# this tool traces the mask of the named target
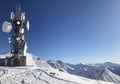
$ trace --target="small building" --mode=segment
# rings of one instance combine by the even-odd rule
[[[4,58],[0,58],[0,66],[5,66],[6,65],[5,61],[7,60]]]
[[[25,18],[25,13],[23,12],[22,14],[20,5],[17,5],[16,8],[16,13],[12,12],[11,11],[11,15],[10,17],[11,23],[10,23],[6,21],[3,23],[2,27],[2,31],[7,33],[11,33],[11,37],[8,38],[8,40],[12,47],[11,46],[11,51],[10,51],[12,55],[10,58],[10,56],[8,57],[0,58],[0,66],[32,66],[33,64],[33,60],[31,56],[25,56],[27,49],[27,44],[25,40],[25,29],[29,30],[29,21],[26,21]]]
[[[12,57],[0,58],[0,66],[32,66],[33,65],[33,61],[32,56],[17,56],[15,57],[16,56]]]

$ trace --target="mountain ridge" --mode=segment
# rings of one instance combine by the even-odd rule
[[[85,77],[97,80],[109,81],[110,83],[111,81],[116,83],[119,82],[120,82],[120,78],[119,73],[117,74],[116,75],[117,71],[115,74],[116,68],[118,69],[119,68],[118,72],[120,70],[119,66],[120,66],[119,64],[117,64],[109,62],[104,63],[100,64],[101,63],[97,64],[85,64],[81,63],[74,65],[76,64],[73,64],[65,63],[59,60],[60,61],[56,60],[52,61],[53,60],[49,61],[51,60],[47,61],[51,66],[55,68],[60,70],[61,69],[64,71],[68,72],[68,73],[76,75]],[[104,76],[105,73],[107,78],[105,78],[105,74]],[[65,67],[62,67],[63,66]],[[69,68],[70,67],[72,68]]]
[[[59,70],[54,68],[45,61],[42,59],[38,57],[31,54],[27,54],[27,56],[32,56],[33,58],[33,62],[34,60],[33,66],[26,66],[12,67],[8,67],[0,66],[0,83],[3,84],[61,84],[59,83],[64,84],[118,84],[116,83],[110,82],[106,82],[98,80],[94,80],[87,78],[83,77],[70,74],[66,72],[62,71]],[[4,55],[0,55],[4,57],[5,55],[10,56],[7,54],[2,54]]]

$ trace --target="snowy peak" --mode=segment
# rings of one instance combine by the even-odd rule
[[[109,70],[106,68],[105,68],[103,72],[101,74],[100,80],[108,81],[111,82],[120,83],[120,76],[117,75],[113,73]]]
[[[65,63],[61,62],[63,61],[57,60],[52,60],[54,61],[48,60],[47,63],[51,65],[53,67],[60,70],[67,71],[67,69],[73,69],[71,70],[75,69],[71,67]]]
[[[72,75],[64,72],[57,69],[52,68],[49,64],[40,58],[38,58],[38,57],[31,54],[27,54],[27,56],[32,56],[33,58],[34,64],[35,62],[34,66],[29,66],[13,67],[0,67],[0,83],[3,84],[114,84],[114,83],[99,81],[94,80],[83,77]],[[59,62],[62,66],[62,62],[59,61]],[[3,56],[7,56],[5,55],[7,54],[3,55]],[[68,66],[63,66],[66,67]]]
[[[115,68],[119,66],[113,63],[107,62],[108,63],[98,64],[93,64],[95,65],[91,64],[82,64],[82,63],[74,65],[74,64],[63,63],[62,61],[48,61],[49,64],[53,67],[57,69],[63,68],[61,69],[63,69],[67,72],[71,74],[72,74],[85,77],[93,79],[106,81],[113,82],[117,83],[120,82],[120,76],[117,75],[110,71],[112,68],[114,71],[119,68]],[[120,71],[120,68],[119,69]]]

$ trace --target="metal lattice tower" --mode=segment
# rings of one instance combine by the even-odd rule
[[[24,31],[27,27],[28,30],[29,26],[28,28],[29,24],[29,22],[26,22],[25,19],[25,13],[21,13],[21,9],[20,5],[17,5],[16,7],[16,11],[15,15],[12,11],[11,13],[11,17],[12,25],[13,28],[11,32],[12,37],[11,35],[11,39],[12,51],[11,49],[12,56],[24,56],[25,54],[25,44],[26,46],[25,35]]]
[[[6,58],[7,60],[7,65],[14,66],[26,65],[26,61],[27,57],[25,57],[26,52],[27,48],[27,46],[25,38],[25,32],[24,32],[27,28],[29,31],[29,21],[26,21],[25,19],[25,15],[24,11],[22,14],[21,10],[21,6],[18,4],[16,7],[16,12],[14,13],[15,12],[11,12],[11,16],[10,17],[11,23],[6,21],[3,23],[2,28],[3,32],[9,33],[9,32],[11,33],[11,37],[8,38],[9,42],[11,45],[11,51],[12,57],[8,58]]]

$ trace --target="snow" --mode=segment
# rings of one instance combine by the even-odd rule
[[[0,58],[12,57],[11,56],[10,51],[9,53],[6,53],[0,54]]]
[[[117,83],[118,81],[120,84],[120,76],[117,75],[112,73],[111,71],[106,68],[105,69],[101,77],[101,80],[113,82]]]
[[[55,61],[49,60],[48,63],[53,67],[59,70],[61,69],[65,72],[69,72],[68,73],[76,75],[85,77],[93,79],[106,81],[109,82],[120,83],[120,76],[112,72],[108,69],[106,68],[111,68],[109,69],[114,70],[114,72],[118,73],[120,69],[119,66],[113,63],[109,63],[109,62],[102,64],[93,64],[95,65],[91,64],[85,64],[81,63],[76,65],[65,63],[64,63],[61,61],[53,60]],[[70,67],[72,68],[69,68]]]
[[[42,67],[42,69],[38,68],[30,69],[30,67],[18,67],[20,68],[16,67],[0,67],[0,83],[3,84],[113,84],[115,83],[111,83],[99,81],[92,80],[82,77],[80,77],[72,75],[62,72],[58,71],[59,70],[52,69],[49,71],[48,72],[45,67],[45,71]],[[54,73],[56,74],[53,74]]]
[[[53,68],[46,62],[40,58],[37,57],[31,54],[27,54],[27,56],[33,56],[34,65],[33,66],[29,66],[13,67],[0,67],[0,84],[114,84],[116,83],[105,82],[97,80],[94,80],[83,77],[72,75],[68,73],[61,71],[57,69]]]

